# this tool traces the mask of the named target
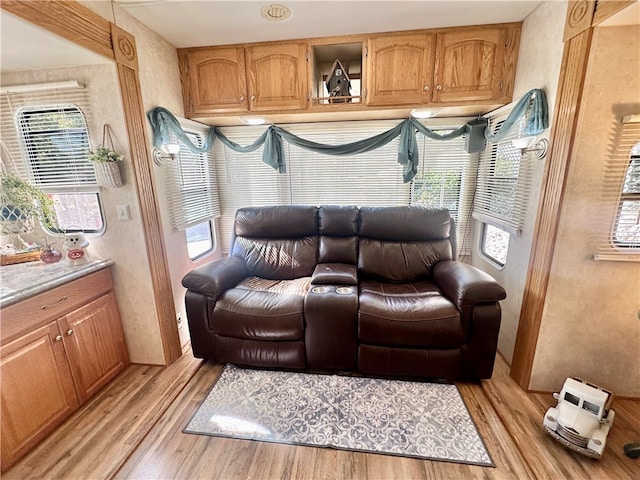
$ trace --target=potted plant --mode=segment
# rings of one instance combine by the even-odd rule
[[[112,188],[123,186],[118,163],[124,160],[124,156],[105,146],[99,145],[95,151],[90,151],[88,156],[89,160],[95,163],[96,174],[98,183],[100,186]]]
[[[56,214],[53,200],[39,188],[12,174],[3,174],[0,179],[0,221],[3,234],[13,234],[26,233],[32,230],[36,220],[49,229],[57,228]]]
[[[114,149],[109,126],[105,124],[103,132],[103,144],[98,146],[94,151],[89,151],[88,159],[95,163],[95,167],[98,184],[104,187],[122,187],[122,180],[118,164],[123,161],[124,155],[117,153]]]

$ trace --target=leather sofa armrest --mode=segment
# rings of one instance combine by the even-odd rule
[[[238,257],[227,256],[201,266],[193,270],[185,275],[182,280],[182,285],[189,290],[203,294],[216,300],[223,292],[237,285],[240,281],[248,276],[248,271],[244,260]]]
[[[315,285],[348,285],[353,286],[357,285],[357,271],[355,265],[340,263],[319,263],[312,274],[311,283]]]
[[[506,298],[506,293],[502,286],[492,277],[488,274],[473,266],[456,261],[442,261],[433,266],[433,277],[435,282],[449,299],[454,302],[460,311],[465,307],[480,303],[485,303],[496,302]]]

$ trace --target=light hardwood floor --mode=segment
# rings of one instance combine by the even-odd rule
[[[546,435],[541,426],[542,414],[554,401],[549,394],[527,394],[518,388],[508,375],[508,366],[498,357],[493,379],[479,383],[459,383],[459,389],[496,465],[492,468],[345,451],[183,434],[182,430],[220,373],[222,366],[196,360],[188,352],[168,368],[132,365],[28,455],[1,476],[5,479],[48,478],[75,479],[290,479],[550,479],[625,479],[640,478],[640,461],[627,458],[622,451],[624,443],[640,440],[640,400],[615,399],[616,416],[603,459],[597,461],[570,452]]]

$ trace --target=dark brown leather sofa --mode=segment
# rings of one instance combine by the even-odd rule
[[[186,289],[186,308],[193,352],[196,357],[257,367],[317,370],[356,371],[367,375],[447,379],[478,379],[492,377],[501,315],[499,300],[506,298],[505,290],[489,275],[469,265],[456,261],[453,223],[447,210],[419,207],[400,207],[276,206],[239,209],[236,215],[230,255],[197,268],[186,275],[182,282]]]

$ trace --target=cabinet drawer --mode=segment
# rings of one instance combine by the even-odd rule
[[[4,344],[31,330],[47,323],[83,305],[114,288],[110,268],[106,268],[52,289],[2,309],[0,344]]]

